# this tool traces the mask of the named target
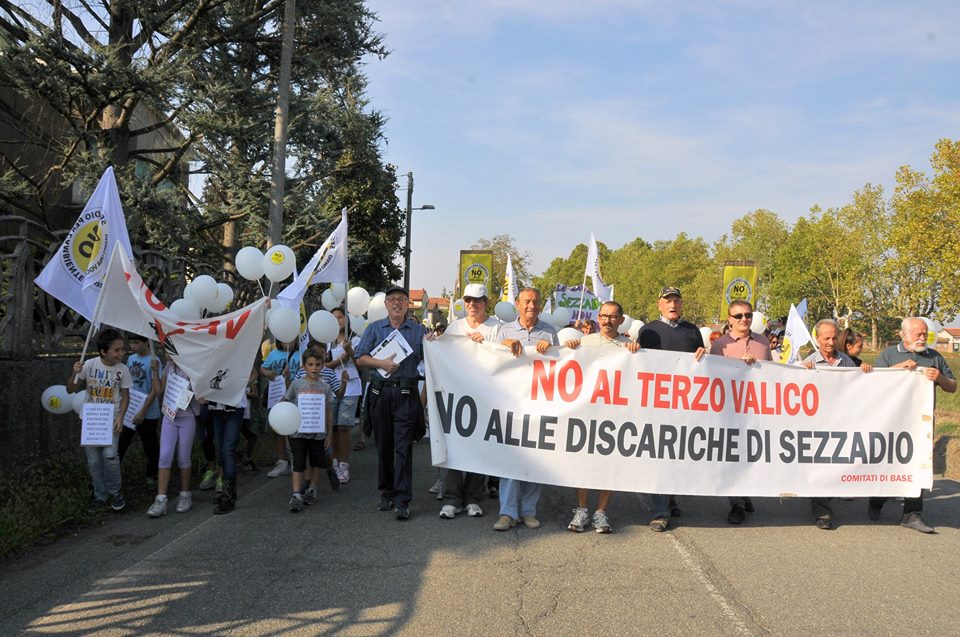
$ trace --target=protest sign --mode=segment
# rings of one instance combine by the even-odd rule
[[[87,402],[83,404],[82,415],[81,446],[112,446],[115,407],[114,403],[97,403]]]
[[[438,466],[547,484],[623,491],[720,496],[915,496],[932,485],[932,384],[920,374],[903,370],[813,369],[762,362],[749,366],[738,360],[708,355],[698,363],[692,354],[646,350],[633,354],[621,348],[572,350],[552,348],[542,357],[531,348],[515,359],[502,345],[475,343],[468,339],[446,338],[424,344],[432,449]],[[856,408],[851,408],[850,396],[856,397]]]

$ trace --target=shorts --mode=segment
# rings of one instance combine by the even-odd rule
[[[354,426],[356,423],[356,416],[357,406],[361,396],[344,396],[339,403],[337,418],[336,422],[337,426]]]
[[[293,459],[293,471],[298,473],[306,470],[307,460],[309,457],[310,467],[328,468],[327,455],[324,445],[325,443],[324,439],[312,439],[290,437],[288,439]]]

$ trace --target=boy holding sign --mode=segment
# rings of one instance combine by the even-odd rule
[[[332,444],[332,437],[328,435],[328,424],[333,424],[333,412],[334,394],[329,384],[321,378],[324,355],[314,349],[309,349],[304,353],[302,363],[307,375],[292,381],[284,396],[284,400],[297,403],[301,413],[301,424],[299,430],[288,438],[293,458],[292,485],[293,493],[288,505],[291,512],[299,512],[305,504],[313,504],[316,499],[317,485],[321,466],[332,472],[326,452]],[[303,493],[303,481],[308,456],[310,461],[310,487]]]
[[[121,335],[116,329],[106,328],[97,335],[97,345],[100,356],[74,364],[72,373],[66,384],[68,392],[77,392],[84,384],[87,394],[82,419],[81,444],[84,448],[94,490],[94,508],[101,508],[109,502],[114,511],[122,510],[126,503],[121,494],[121,475],[118,445],[124,415],[128,407],[131,378],[129,370],[122,362],[126,347]]]

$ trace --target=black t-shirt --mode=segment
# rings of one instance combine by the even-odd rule
[[[702,335],[696,326],[684,320],[679,321],[676,327],[672,327],[663,321],[658,319],[644,325],[639,334],[639,344],[643,348],[694,353],[699,348],[704,346]]]

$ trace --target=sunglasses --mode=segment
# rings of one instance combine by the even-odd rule
[[[736,320],[740,320],[744,318],[749,319],[753,318],[753,312],[745,312],[747,313],[729,314],[730,317]]]
[[[477,303],[482,303],[486,300],[484,298],[470,297],[463,297],[463,300],[465,304]]]

